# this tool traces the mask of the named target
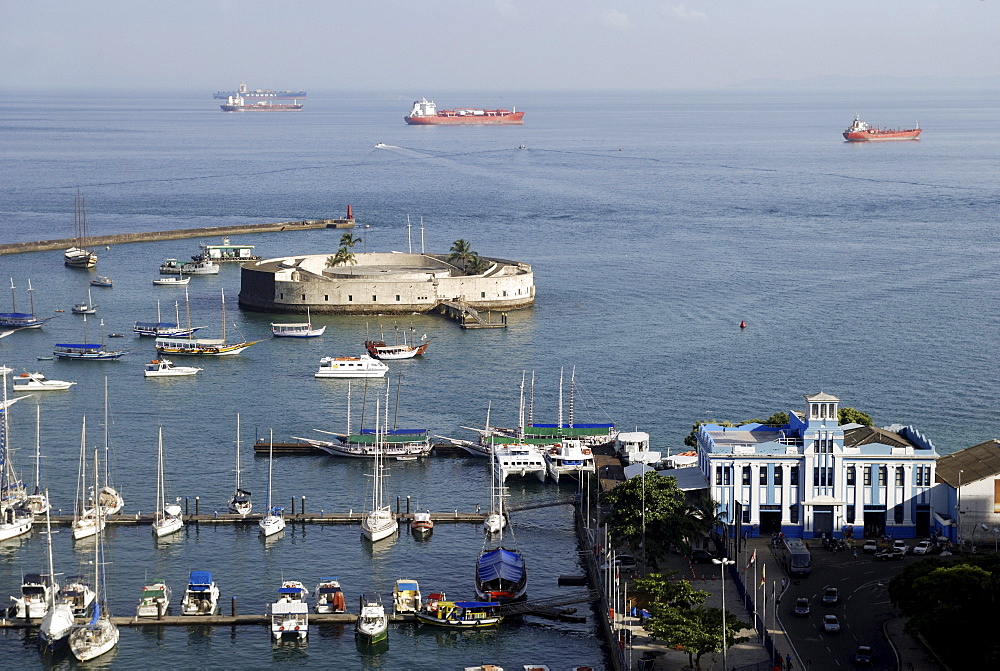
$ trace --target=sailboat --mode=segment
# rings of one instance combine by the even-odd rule
[[[40,645],[49,650],[54,650],[62,646],[66,641],[75,625],[74,613],[71,605],[61,600],[57,600],[57,590],[53,589],[49,596],[46,612],[42,619],[38,636]],[[48,507],[45,512],[46,518],[46,530],[48,553],[49,576],[55,576],[52,547],[52,533],[50,515]],[[45,495],[47,500],[48,493],[46,490]]]
[[[478,596],[485,601],[496,602],[514,601],[525,598],[527,579],[525,560],[514,544],[512,548],[504,547],[503,536],[504,525],[501,525],[495,547],[486,549],[492,536],[487,536],[484,547],[476,561],[476,591]],[[503,489],[502,484],[497,494],[499,514],[503,516]]]
[[[112,620],[107,601],[104,574],[103,539],[103,524],[97,532],[97,541],[95,545],[94,565],[95,569],[94,582],[95,599],[93,613],[90,620],[87,624],[77,628],[70,634],[69,645],[74,656],[80,661],[88,661],[106,653],[117,645],[119,638],[119,630]],[[99,457],[95,447],[95,492],[99,487],[96,464]],[[98,516],[104,519],[98,503]]]
[[[155,346],[158,353],[165,354],[170,354],[188,356],[217,356],[236,355],[260,341],[248,341],[244,340],[234,343],[227,343],[225,297],[222,289],[222,339],[156,337]]]
[[[383,481],[384,475],[383,458],[383,439],[379,429],[378,423],[380,411],[379,406],[379,400],[376,400],[376,439],[373,478],[373,489],[371,509],[365,514],[361,526],[363,536],[374,542],[387,538],[398,532],[398,524],[389,506],[383,504]],[[388,391],[387,383],[386,398],[386,412],[385,423],[387,423]]]
[[[166,322],[162,321],[160,308],[160,302],[158,299],[157,304],[157,322],[142,322],[138,321],[134,322],[133,332],[141,336],[149,336],[173,338],[189,337],[196,331],[204,327],[199,326],[191,327],[189,318],[187,328],[180,326],[179,313],[179,303],[175,300],[175,322]],[[188,305],[187,292],[186,293],[186,305]]]
[[[96,501],[94,507],[88,508],[86,472],[86,417],[84,416],[82,422],[79,473],[78,487],[72,527],[73,539],[78,540],[93,536],[103,529],[106,520],[99,509],[99,497],[96,487],[94,492]],[[98,467],[98,463],[95,449],[95,483],[97,478],[96,472]]]
[[[88,241],[87,219],[85,202],[78,189],[74,203],[74,223],[75,245],[64,252],[64,262],[66,266],[81,268],[91,268],[96,265],[98,258],[96,253],[86,249]]]
[[[98,306],[93,303],[91,291],[88,287],[88,300],[74,305],[71,310],[75,314],[96,314]]]
[[[8,313],[0,313],[0,328],[8,328],[13,329],[30,328],[34,329],[39,328],[52,318],[36,318],[34,312],[33,295],[33,291],[30,280],[28,282],[28,290],[31,307],[31,313],[23,313],[17,312],[15,289],[13,278],[11,278],[12,312]]]
[[[157,485],[157,503],[160,508],[156,511],[152,529],[153,535],[157,538],[180,531],[183,527],[180,505],[166,503],[163,460],[162,425],[158,433]]]
[[[241,448],[240,415],[237,414],[236,467],[236,488],[234,493],[229,502],[229,509],[231,513],[247,516],[252,510],[251,492],[242,489],[241,484],[240,454]]]
[[[273,336],[278,337],[317,337],[325,333],[326,325],[316,328],[312,325],[309,307],[307,305],[307,321],[304,323],[300,322],[288,323],[271,323],[271,328]]]
[[[495,453],[492,458],[491,477],[491,492],[490,497],[491,507],[484,521],[484,532],[488,534],[500,533],[506,524],[506,519],[503,512],[503,481],[497,482],[498,476],[497,459]]]
[[[0,425],[0,541],[27,534],[32,529],[33,515],[25,504],[26,491],[22,482],[15,476],[8,449],[9,425],[9,407],[21,399],[7,399],[7,374],[13,371],[8,367],[0,366],[0,373],[3,377],[3,400],[0,404],[0,411],[3,415]]]
[[[120,493],[112,486],[110,476],[109,406],[108,383],[107,375],[105,379],[104,408],[104,444],[105,460],[104,485],[100,491],[100,504],[105,516],[118,514],[124,506],[124,500]]]
[[[26,501],[26,505],[33,515],[37,515],[46,514],[50,508],[50,503],[48,499],[47,492],[42,492],[40,478],[40,405],[36,405],[36,441],[35,486],[34,493],[28,496]]]
[[[127,352],[120,350],[105,350],[103,331],[103,320],[101,320],[101,343],[87,343],[86,321],[86,314],[83,314],[83,343],[79,344],[63,343],[56,343],[52,354],[59,359],[84,360],[96,360],[100,361],[117,360]]]
[[[267,512],[259,522],[260,532],[262,536],[267,537],[280,532],[285,528],[285,521],[282,515],[283,508],[272,504],[273,451],[273,428],[270,434],[269,467],[268,489],[267,502]]]

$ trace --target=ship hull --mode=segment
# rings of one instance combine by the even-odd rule
[[[508,114],[490,115],[460,115],[452,116],[448,115],[426,116],[407,116],[403,118],[408,125],[523,125],[524,112],[512,112]]]
[[[295,105],[231,105],[219,105],[223,112],[250,112],[273,111],[295,111],[303,109],[303,105],[299,104]]]
[[[875,130],[851,132],[845,131],[842,136],[848,141],[855,142],[912,140],[918,139],[922,129],[908,129],[910,130],[888,131],[883,131]]]

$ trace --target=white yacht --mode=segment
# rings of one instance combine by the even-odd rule
[[[18,392],[62,390],[68,390],[77,382],[46,379],[44,375],[39,372],[26,372],[12,378],[13,391]]]
[[[93,590],[83,576],[68,576],[65,581],[57,596],[60,602],[67,605],[71,608],[73,614],[77,616],[84,616],[88,614],[94,602],[96,596]]]
[[[649,450],[650,442],[649,433],[636,431],[619,433],[616,439],[616,452],[629,464],[656,464],[662,460],[662,452]]]
[[[514,475],[521,477],[534,476],[541,482],[545,482],[547,470],[547,465],[541,449],[535,445],[517,442],[503,443],[494,443],[495,466],[500,483],[504,482],[508,476]]]
[[[315,611],[320,614],[339,613],[343,613],[346,609],[345,598],[338,578],[334,577],[321,578],[316,588],[316,598]]]
[[[260,534],[265,538],[283,531],[286,525],[282,515],[283,507],[272,505],[273,452],[273,429],[270,434],[269,465],[268,490],[267,501],[267,511],[259,522]]]
[[[49,594],[48,607],[40,625],[38,637],[40,645],[45,649],[54,650],[62,646],[67,640],[75,625],[74,613],[71,606],[58,600],[58,590],[52,590]],[[52,549],[52,536],[50,514],[46,509],[46,532],[48,548],[48,554],[49,576],[55,575]]]
[[[384,504],[384,484],[383,447],[378,425],[380,410],[379,405],[381,400],[376,400],[376,434],[377,438],[375,447],[373,473],[373,486],[371,507],[365,514],[361,526],[363,536],[374,542],[390,537],[398,532],[398,523],[392,511],[391,506]]]
[[[274,640],[280,640],[285,636],[290,636],[302,641],[308,637],[308,616],[309,608],[305,598],[308,592],[300,581],[288,580],[283,582],[279,592],[279,598],[270,605],[271,619],[271,632]]]
[[[20,598],[11,597],[15,604],[15,617],[22,619],[41,619],[46,613],[52,600],[59,589],[59,585],[49,575],[30,573],[23,577]]]
[[[590,448],[584,447],[581,441],[572,439],[563,439],[562,442],[548,448],[544,455],[548,468],[548,475],[558,484],[561,475],[569,474],[578,476],[584,472],[595,473],[596,469],[594,457]]]
[[[320,367],[313,376],[317,378],[351,378],[384,377],[389,369],[388,365],[364,353],[359,357],[323,357],[320,361]]]
[[[217,614],[219,610],[219,601],[220,591],[214,580],[210,571],[190,571],[189,583],[182,600],[182,614],[188,616],[208,616]]]
[[[388,617],[379,597],[367,598],[362,594],[360,598],[360,605],[359,616],[355,623],[355,636],[361,644],[373,645],[388,638]]]
[[[155,514],[152,530],[154,537],[159,538],[180,531],[184,526],[181,514],[181,507],[175,503],[171,504],[166,503],[165,486],[165,479],[163,461],[162,427],[160,426],[158,436],[157,503],[159,507]]]
[[[203,370],[201,367],[176,366],[168,359],[163,358],[154,360],[145,365],[144,374],[145,377],[189,376],[194,375]]]

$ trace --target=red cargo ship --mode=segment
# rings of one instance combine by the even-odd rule
[[[414,103],[413,108],[408,116],[403,117],[407,124],[414,125],[447,125],[451,124],[466,125],[518,125],[523,124],[524,112],[519,112],[515,110],[497,109],[490,110],[469,108],[460,108],[438,111],[434,102],[423,99]]]
[[[843,132],[843,137],[848,141],[881,141],[918,139],[922,130],[918,126],[912,129],[889,129],[873,128],[860,119],[858,114],[855,119],[851,126]]]

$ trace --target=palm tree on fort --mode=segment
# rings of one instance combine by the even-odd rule
[[[355,256],[346,246],[343,246],[338,249],[335,255],[331,256],[326,259],[326,267],[335,267],[341,265],[353,265],[357,263]]]
[[[340,242],[341,246],[346,248],[353,249],[357,243],[358,244],[362,242],[362,238],[356,237],[350,232],[347,232],[342,235]]]
[[[473,259],[478,258],[477,254],[472,250],[470,241],[462,239],[458,239],[452,245],[448,259],[450,262],[461,261],[462,265],[463,271],[468,272],[468,266]]]

